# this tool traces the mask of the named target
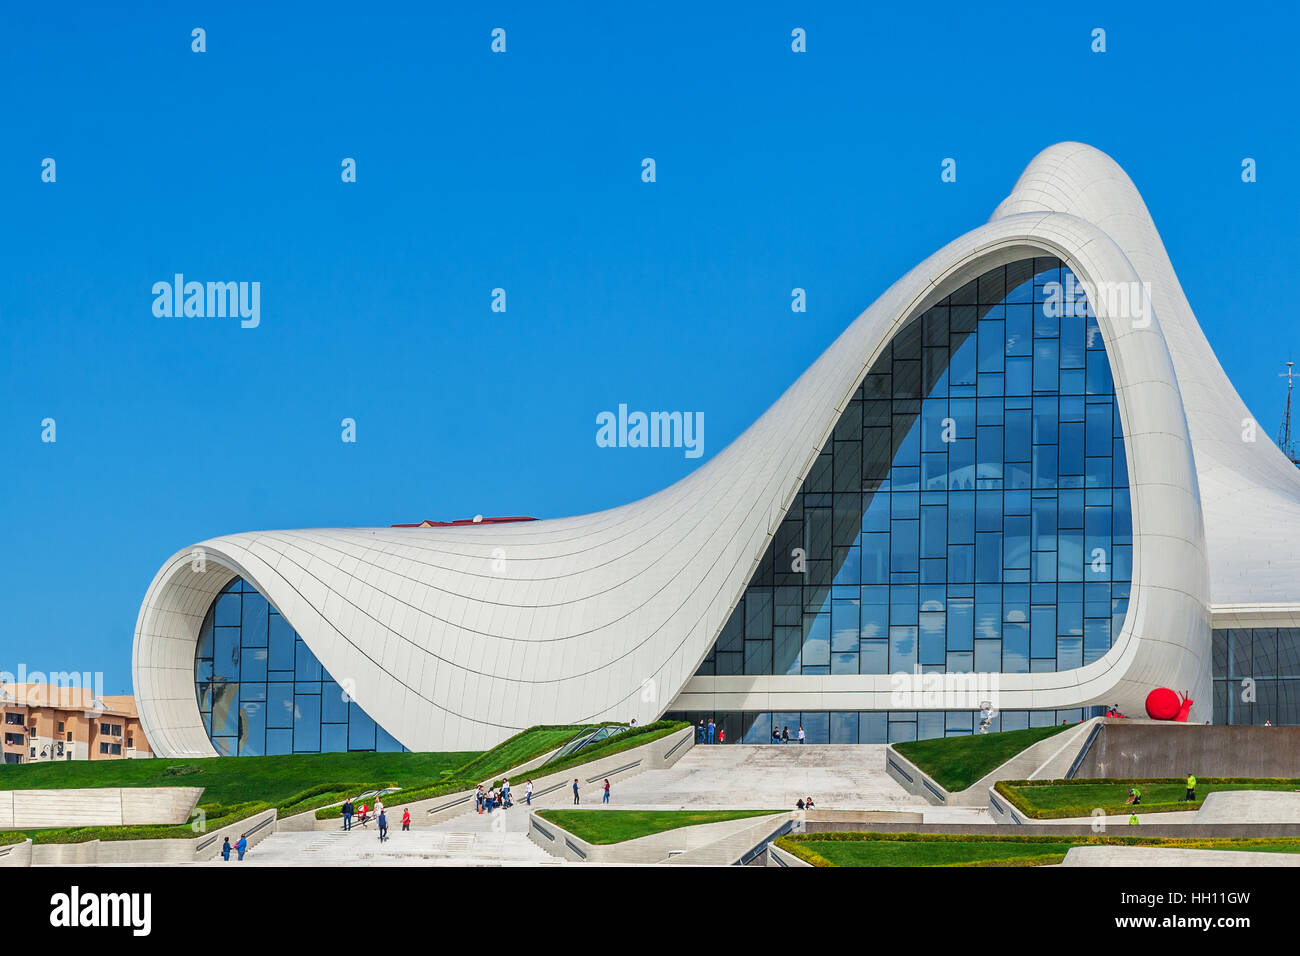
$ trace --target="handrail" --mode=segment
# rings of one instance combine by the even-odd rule
[[[1076,773],[1089,752],[1092,745],[1104,725],[1098,721],[1092,729],[1083,747],[1079,752],[1066,775],[1065,779],[1073,779]]]

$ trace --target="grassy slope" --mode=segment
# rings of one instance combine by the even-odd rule
[[[679,828],[766,815],[782,812],[777,810],[654,811],[650,810],[541,810],[539,815],[592,844],[603,845],[623,842],[652,834]]]
[[[537,776],[546,776],[563,771],[637,747],[687,728],[688,724],[684,722],[662,720],[634,728],[581,749],[562,759],[538,768],[533,771]],[[498,786],[503,782],[498,778],[493,783]]]
[[[525,763],[558,748],[571,740],[587,727],[583,725],[543,726],[531,728],[512,737],[459,768],[456,777],[473,779],[477,782]]]
[[[1065,725],[1052,726],[1004,732],[903,742],[894,745],[896,750],[923,770],[950,792],[957,792],[968,788],[984,776],[1034,743],[1068,729]]]
[[[1136,809],[1137,814],[1196,810],[1209,793],[1218,791],[1253,790],[1292,791],[1300,788],[1300,780],[1279,779],[1274,781],[1214,783],[1201,778],[1196,788],[1197,802],[1184,802],[1185,784],[1136,780],[1122,783],[1098,783],[1085,780],[1030,786],[1003,785],[1016,797],[1016,805],[1037,818],[1048,818],[1065,810],[1071,811],[1068,815],[1088,816],[1093,808],[1103,808],[1112,813],[1126,813],[1134,809],[1125,805],[1130,785],[1136,785],[1142,794],[1142,802]]]
[[[277,803],[323,782],[367,780],[391,781],[404,786],[439,780],[479,755],[475,752],[446,753],[343,753],[261,757],[220,757],[201,759],[148,759],[105,761],[65,761],[4,766],[0,771],[0,790],[98,787],[203,786],[202,803],[234,804],[251,799]],[[165,769],[177,766],[196,767],[198,772],[175,776],[164,776]]]

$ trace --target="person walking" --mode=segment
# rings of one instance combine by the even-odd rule
[[[607,777],[604,781],[602,802],[607,805],[610,801],[610,783]]]
[[[580,804],[579,783],[578,779],[575,778],[572,785],[573,795],[574,799],[573,800],[574,805]]]
[[[708,741],[709,744],[713,744],[715,736],[715,723],[713,718],[711,717],[707,725]]]
[[[410,830],[410,819],[409,808],[404,808],[402,820],[402,830],[405,832]]]
[[[379,842],[385,842],[388,838],[387,834],[388,824],[386,814],[381,810],[378,814],[377,820],[379,833]]]
[[[343,826],[343,831],[350,831],[352,818],[354,811],[354,806],[350,798],[346,798],[342,806]]]
[[[1185,801],[1196,801],[1195,791],[1196,785],[1196,776],[1189,771],[1186,782],[1186,788]]]
[[[384,813],[384,805],[381,798],[377,798],[374,807],[374,812],[376,816]]]
[[[484,790],[482,784],[479,784],[476,790],[476,807],[477,813],[482,814],[484,810]]]
[[[241,834],[241,837],[235,846],[238,861],[243,861],[248,845],[246,834]]]
[[[229,862],[231,852],[232,848],[228,836],[224,840],[224,842],[220,852],[222,857],[225,862]]]
[[[802,745],[805,741],[806,737],[804,729],[800,724],[798,728],[797,735],[798,743]]]
[[[525,788],[525,800],[527,805],[531,807],[531,799],[533,791],[533,784],[531,779],[526,781]]]

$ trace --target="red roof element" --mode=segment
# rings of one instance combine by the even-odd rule
[[[426,520],[417,524],[395,524],[390,527],[398,528],[455,527],[530,521],[537,520],[533,517],[524,516],[488,517],[478,516],[472,519],[460,519],[448,522]]]

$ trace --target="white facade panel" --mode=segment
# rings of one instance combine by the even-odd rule
[[[193,646],[206,609],[230,576],[244,576],[272,601],[337,681],[354,680],[356,701],[401,743],[415,750],[485,748],[532,724],[654,718],[670,708],[733,710],[893,710],[889,675],[692,677],[737,602],[844,406],[881,350],[911,317],[992,267],[1035,255],[1059,256],[1091,290],[1111,284],[1148,284],[1152,309],[1138,318],[1101,296],[1090,296],[1111,363],[1133,494],[1133,577],[1128,615],[1108,654],[1077,670],[1002,677],[1002,709],[1062,709],[1109,702],[1139,713],[1147,691],[1159,685],[1189,691],[1198,702],[1193,719],[1208,717],[1210,605],[1300,604],[1295,517],[1300,517],[1300,474],[1261,432],[1253,444],[1240,440],[1245,409],[1209,350],[1138,193],[1114,161],[1090,147],[1066,142],[1036,156],[990,222],[943,247],[894,284],[844,332],[751,428],[688,477],[646,499],[596,514],[532,522],[445,528],[319,529],[233,534],[180,551],[162,566],[145,596],[135,633],[134,666],[141,719],[157,754],[212,754],[200,721],[193,686]],[[1262,568],[1255,556],[1264,549],[1275,559]],[[195,547],[205,556],[201,571],[190,560]]]

